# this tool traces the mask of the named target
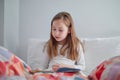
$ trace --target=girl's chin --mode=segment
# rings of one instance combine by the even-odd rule
[[[63,40],[59,39],[55,39],[56,41],[61,42]]]
[[[58,42],[63,42],[60,40],[55,40]]]

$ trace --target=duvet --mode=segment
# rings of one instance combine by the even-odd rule
[[[87,77],[84,76],[79,73],[71,73],[67,72],[65,73],[61,72],[57,73],[41,73],[29,74],[29,72],[31,69],[25,62],[18,57],[16,56],[8,50],[2,47],[0,47],[0,80],[120,80],[120,56],[116,56],[104,61],[100,64],[98,64],[98,66],[94,69],[93,70]]]

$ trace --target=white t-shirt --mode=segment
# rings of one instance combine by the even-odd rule
[[[78,46],[78,50],[79,54],[78,58],[75,62],[75,60],[68,59],[67,56],[60,55],[60,47],[61,49],[62,45],[58,45],[58,53],[59,55],[58,55],[51,60],[49,62],[48,69],[52,69],[52,65],[57,64],[61,64],[59,63],[75,66],[73,67],[81,70],[84,70],[85,68],[85,62],[84,55],[81,45]]]

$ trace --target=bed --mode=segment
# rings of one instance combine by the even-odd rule
[[[120,76],[119,70],[120,64],[120,38],[118,35],[118,37],[100,38],[83,38],[81,39],[84,45],[85,52],[86,68],[83,72],[84,74],[88,76],[90,80],[113,80],[113,78],[113,77],[108,79],[109,76],[105,75],[109,73],[111,65],[114,66],[115,66],[115,62],[117,64],[117,68],[113,67],[113,71],[116,70],[119,72],[117,73],[116,74],[118,79],[116,79],[117,80],[119,80],[120,79],[119,75]],[[0,64],[5,63],[3,62],[7,61],[13,64],[9,64],[9,65],[13,65],[14,63],[14,67],[10,70],[17,73],[6,74],[1,72],[4,72],[1,66],[0,67],[0,75],[4,74],[7,76],[2,76],[0,80],[8,80],[26,80],[26,76],[27,78],[27,80],[85,80],[84,76],[79,75],[81,74],[64,73],[44,74],[39,73],[32,75],[28,74],[29,70],[38,68],[40,66],[46,66],[46,63],[41,62],[44,60],[45,60],[44,55],[42,55],[42,53],[43,45],[44,45],[46,41],[42,41],[38,39],[30,39],[28,43],[28,49],[27,64],[18,57],[14,55],[12,55],[6,56],[4,59],[3,55],[0,55],[0,61],[2,61]],[[11,53],[9,50],[1,48],[3,49],[0,50],[4,50],[7,51],[11,54]],[[37,57],[39,56],[42,56],[42,58]],[[6,65],[5,67],[7,67]],[[19,66],[19,70],[18,68]],[[114,76],[114,80],[115,78]]]

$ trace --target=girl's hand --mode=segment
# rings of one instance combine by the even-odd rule
[[[53,71],[56,71],[59,67],[60,69],[60,65],[58,64],[56,64],[52,66]]]
[[[31,74],[33,74],[40,71],[40,70],[41,69],[37,68],[28,72]]]

